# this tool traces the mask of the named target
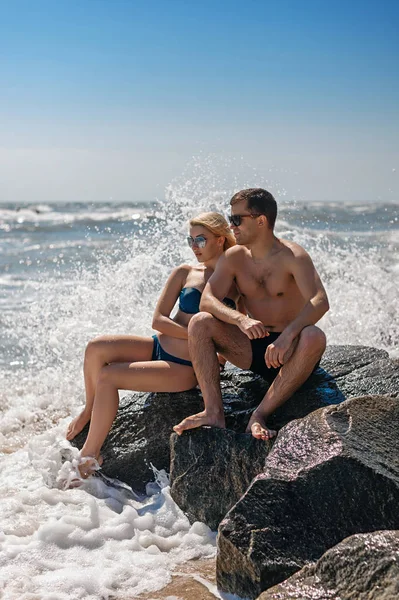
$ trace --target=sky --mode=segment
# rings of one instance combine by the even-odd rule
[[[232,182],[238,161],[244,161],[254,173],[253,186],[265,181],[272,192],[303,201],[399,202],[399,3],[395,0],[243,0],[189,2],[185,0],[27,0],[0,1],[0,202],[25,203],[118,201],[123,202],[150,201],[164,196],[165,188],[201,157],[204,172],[209,164],[230,164]]]

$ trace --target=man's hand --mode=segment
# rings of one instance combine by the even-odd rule
[[[239,329],[250,339],[256,339],[263,338],[269,335],[269,333],[266,329],[262,322],[243,315],[240,319],[238,325]]]
[[[279,368],[290,359],[294,351],[298,341],[296,337],[294,340],[283,332],[275,341],[267,347],[265,354],[265,363],[268,368]]]

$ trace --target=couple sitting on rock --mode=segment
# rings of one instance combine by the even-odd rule
[[[241,369],[248,369],[260,375],[271,384],[269,389],[250,419],[247,429],[255,437],[266,441],[277,434],[267,427],[267,418],[303,384],[317,366],[325,349],[326,341],[324,333],[314,325],[329,308],[326,293],[309,255],[298,244],[277,238],[274,234],[277,206],[274,197],[266,190],[254,188],[238,192],[231,199],[230,227],[222,215],[212,212],[202,214],[190,221],[190,234],[187,240],[201,266],[181,265],[173,270],[157,303],[152,325],[159,332],[152,337],[124,336],[104,336],[89,342],[85,352],[84,369],[86,400],[85,409],[70,423],[66,438],[71,441],[90,420],[88,436],[81,451],[80,475],[87,478],[101,463],[100,450],[114,420],[119,404],[118,389],[151,392],[181,392],[200,385],[205,407],[203,412],[188,417],[174,427],[176,434],[205,424],[223,428],[225,424],[220,384],[220,367],[226,359]],[[174,317],[170,316],[178,298],[178,310]]]

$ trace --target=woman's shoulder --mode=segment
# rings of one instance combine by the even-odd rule
[[[192,267],[188,264],[184,263],[180,265],[179,265],[176,267],[175,267],[174,271],[178,273],[189,273]]]
[[[174,269],[174,272],[183,275],[187,275],[193,272],[200,272],[204,270],[203,266],[201,265],[192,265],[184,263],[178,266]]]
[[[202,265],[192,265],[184,263],[174,268],[172,272],[172,276],[177,279],[180,279],[183,284],[191,274],[196,273],[201,273],[205,270]]]

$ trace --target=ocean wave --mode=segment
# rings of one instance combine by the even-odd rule
[[[70,225],[75,223],[84,224],[120,221],[136,221],[141,219],[152,213],[148,209],[134,206],[130,207],[126,206],[117,208],[100,206],[96,207],[89,211],[83,210],[78,206],[71,206],[66,210],[61,210],[61,208],[55,205],[51,207],[49,206],[44,210],[40,207],[15,209],[5,208],[0,208],[0,226],[8,225],[22,229],[24,225],[33,225],[44,228],[63,225]]]

